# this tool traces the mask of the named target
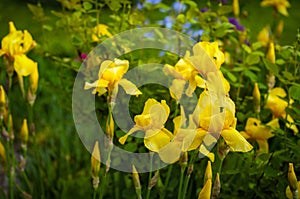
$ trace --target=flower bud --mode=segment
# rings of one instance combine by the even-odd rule
[[[183,152],[180,157],[179,162],[181,166],[186,166],[188,161],[188,153],[187,152]]]
[[[132,173],[133,181],[135,188],[137,196],[139,199],[142,198],[141,195],[141,186],[140,182],[139,175],[134,165],[132,165]]]
[[[267,60],[268,60],[272,63],[275,64],[276,59],[275,57],[275,53],[274,42],[270,42],[268,51],[266,56]]]
[[[109,113],[106,124],[106,133],[110,140],[112,141],[114,136],[114,122],[113,117],[111,113]]]
[[[152,177],[150,182],[148,186],[148,189],[152,189],[156,184],[158,180],[159,176],[159,170],[158,170],[154,173],[156,174]]]
[[[101,158],[100,160],[100,153],[98,143],[98,141],[96,141],[96,142],[93,149],[91,160],[91,169],[92,173],[93,185],[94,189],[98,188],[99,180],[99,175],[101,163],[100,162]]]
[[[6,164],[6,152],[5,148],[1,142],[0,143],[0,157],[3,163]]]
[[[212,180],[210,179],[208,179],[204,186],[199,194],[198,199],[209,199],[211,198],[211,194]]]
[[[21,127],[20,137],[21,139],[21,146],[23,149],[24,150],[28,149],[27,148],[28,134],[28,126],[27,119],[24,119]]]
[[[204,183],[208,182],[206,181],[210,179],[211,181],[212,178],[212,174],[211,161],[208,161],[208,163],[205,171],[204,178]]]
[[[2,120],[4,117],[4,115],[6,107],[6,100],[5,91],[2,85],[0,85],[0,119]]]
[[[259,88],[257,83],[254,84],[254,89],[252,94],[253,96],[254,109],[256,113],[259,113],[260,111],[260,105],[261,97]]]
[[[294,170],[293,163],[289,163],[288,176],[289,186],[291,191],[294,192],[297,190],[297,180]]]
[[[282,20],[280,20],[276,27],[275,34],[277,38],[281,38],[280,37],[283,31],[284,27],[284,21]]]
[[[273,73],[269,73],[267,76],[267,79],[268,91],[271,91],[274,87],[276,82],[275,77]]]
[[[30,87],[28,91],[28,101],[30,105],[33,105],[35,101],[36,95],[36,93],[38,86],[39,75],[38,70],[37,64],[35,61],[36,66],[33,72],[34,73],[31,73],[29,77]]]
[[[239,1],[240,0],[233,0],[233,12],[236,18],[237,17],[238,17],[240,12]]]
[[[212,198],[215,199],[217,198],[220,192],[221,186],[220,180],[219,173],[217,173],[214,184],[212,194]]]

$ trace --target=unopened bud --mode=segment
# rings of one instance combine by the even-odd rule
[[[198,199],[210,199],[211,197],[211,196],[212,180],[210,179],[208,179],[204,186],[199,194]]]
[[[266,56],[267,60],[268,60],[272,63],[275,64],[276,59],[275,57],[275,53],[274,42],[270,42],[268,51]]]
[[[271,91],[274,87],[276,82],[275,79],[275,75],[273,73],[269,73],[267,76],[267,79],[268,91]]]
[[[139,175],[134,165],[132,165],[132,173],[133,181],[135,188],[137,196],[139,199],[142,198],[141,195],[141,186],[140,182]]]
[[[208,161],[208,163],[205,171],[204,178],[204,183],[208,182],[206,181],[210,179],[211,181],[212,178],[212,174],[211,161]]]
[[[233,12],[236,18],[237,17],[238,17],[240,12],[239,1],[240,0],[233,0]]]
[[[114,136],[114,122],[113,117],[111,113],[109,113],[106,124],[106,133],[110,140],[112,141]]]
[[[193,164],[189,166],[188,167],[187,172],[187,176],[190,176],[193,171],[194,165]]]
[[[28,126],[27,119],[24,119],[21,127],[20,137],[21,139],[21,147],[24,148],[22,149],[26,151],[27,147],[28,135]]]
[[[224,160],[226,156],[229,152],[230,151],[230,147],[224,142],[226,141],[221,141],[218,145],[218,155],[221,160]]]
[[[6,107],[6,98],[5,91],[2,85],[0,85],[0,119],[2,120],[4,117],[4,115]]]
[[[158,169],[155,173],[155,174],[151,179],[150,183],[148,187],[148,189],[152,189],[156,184],[158,180],[159,176],[159,171]]]
[[[254,109],[257,114],[258,113],[260,112],[260,108],[261,96],[259,88],[257,83],[254,84],[254,89],[252,95],[253,93],[253,97]]]
[[[1,142],[0,143],[0,156],[2,161],[6,164],[6,152],[5,148]]]
[[[275,34],[277,38],[281,38],[280,37],[283,31],[284,27],[284,21],[282,20],[280,20],[276,27]]]
[[[292,192],[295,192],[297,189],[297,180],[294,170],[293,163],[289,163],[288,176],[289,186]]]
[[[220,180],[219,173],[217,173],[214,184],[212,194],[212,199],[216,199],[218,196],[220,192],[221,186]]]
[[[100,156],[100,152],[98,142],[97,140],[96,142],[93,149],[91,160],[91,167],[93,182],[93,186],[95,190],[98,186],[99,182],[99,175],[101,163],[100,162],[101,158]]]
[[[183,152],[180,157],[179,162],[181,166],[186,166],[188,161],[188,153],[187,152]]]

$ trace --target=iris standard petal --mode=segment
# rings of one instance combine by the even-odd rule
[[[37,63],[28,58],[26,55],[22,54],[20,55],[15,55],[14,58],[14,68],[16,72],[20,75],[25,76],[27,76],[34,72],[34,71],[36,67]]]
[[[135,95],[137,96],[143,93],[133,84],[133,83],[128,80],[124,78],[122,79],[120,79],[118,83],[125,91],[126,93],[130,95]]]

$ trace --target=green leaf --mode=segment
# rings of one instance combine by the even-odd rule
[[[226,74],[228,77],[232,82],[236,82],[237,81],[237,77],[233,74],[231,72],[227,72]]]
[[[255,50],[256,50],[262,47],[262,43],[260,42],[256,42],[252,44],[252,49]]]
[[[242,48],[248,53],[250,54],[252,52],[251,48],[247,45],[246,44],[242,44]]]
[[[93,5],[89,2],[83,2],[83,7],[85,10],[89,10],[93,8]]]
[[[289,89],[289,93],[292,98],[296,100],[300,101],[300,84],[296,84],[292,85]]]
[[[36,17],[34,18],[41,19],[46,15],[44,15],[44,11],[40,4],[36,5],[30,4],[28,3],[27,5],[32,14]]]
[[[276,59],[276,64],[279,65],[284,65],[285,63],[286,62],[282,59],[278,59],[277,61]]]
[[[257,75],[251,71],[250,70],[246,70],[245,72],[245,76],[249,77],[252,82],[257,82]]]
[[[219,8],[217,11],[218,14],[220,15],[224,15],[232,12],[233,8],[232,10],[232,6],[226,5],[224,5],[220,7]]]
[[[259,63],[260,61],[260,57],[257,55],[253,54],[249,54],[246,58],[245,63],[246,61],[246,64],[250,65],[254,65]]]
[[[287,71],[283,71],[282,73],[285,78],[289,80],[293,80],[295,78],[291,73]]]
[[[263,61],[266,67],[270,72],[274,73],[275,76],[278,76],[279,70],[277,65],[272,63],[269,61],[265,59],[263,59]]]

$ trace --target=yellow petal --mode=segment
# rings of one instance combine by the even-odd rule
[[[288,122],[286,124],[287,127],[294,131],[294,135],[296,135],[298,133],[298,129],[296,125],[295,126],[293,118],[289,115],[287,115],[287,120]]]
[[[130,95],[135,95],[137,96],[143,93],[133,84],[133,83],[128,80],[124,78],[122,79],[120,79],[118,83],[125,91],[126,93]]]
[[[23,53],[27,53],[30,49],[34,47],[35,43],[32,38],[31,34],[26,30],[24,30],[23,45]]]
[[[144,144],[146,147],[147,148],[152,151],[157,152],[166,145],[169,144],[172,138],[172,137],[169,136],[172,135],[167,129],[163,129],[154,134],[150,133],[151,130],[147,131],[144,139]],[[148,134],[153,134],[150,136],[146,134]]]
[[[20,55],[15,55],[14,58],[14,68],[17,73],[22,76],[27,76],[34,72],[34,71],[36,67],[36,62],[33,61],[26,56],[27,55],[22,54]]]
[[[9,24],[9,32],[12,33],[16,31],[16,29],[14,23],[15,22],[10,21]]]
[[[269,147],[268,143],[266,139],[258,139],[255,141],[257,141],[259,148],[259,150],[258,151],[262,153],[268,153],[269,151]]]
[[[177,103],[179,102],[182,96],[183,92],[186,82],[185,80],[181,79],[174,79],[172,82],[172,84],[169,89],[170,91],[171,97],[177,101]]]
[[[162,161],[166,163],[171,164],[179,160],[180,156],[181,152],[182,153],[181,149],[182,143],[176,140],[173,141],[166,145],[158,151],[158,153]]]
[[[253,149],[252,145],[248,143],[244,137],[236,130],[232,128],[228,128],[230,129],[226,129],[221,132],[221,135],[224,139],[227,145],[229,145],[231,151],[243,152],[247,152]]]
[[[127,139],[129,135],[130,135],[139,130],[143,130],[139,127],[137,126],[135,126],[129,130],[128,133],[127,133],[123,136],[120,138],[119,139],[119,143],[121,143],[123,145]]]
[[[35,94],[37,90],[38,84],[39,76],[37,64],[35,61],[35,66],[34,70],[30,75],[29,79],[30,83],[30,89],[33,95],[34,94]]]

